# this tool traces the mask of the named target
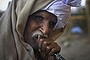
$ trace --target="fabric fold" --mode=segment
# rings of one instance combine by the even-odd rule
[[[28,16],[36,11],[40,9],[44,6],[51,2],[51,0],[12,0],[12,1],[8,8],[7,9],[0,18],[0,53],[1,57],[0,55],[0,60],[36,60],[32,47],[28,44],[24,42],[23,35],[24,30]],[[40,5],[40,2],[42,2],[42,5]]]

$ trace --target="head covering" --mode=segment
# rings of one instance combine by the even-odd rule
[[[50,12],[51,13],[52,13],[57,16],[58,20],[56,25],[55,25],[54,29],[64,28],[68,22],[68,20],[71,14],[71,9],[72,5],[74,7],[80,6],[81,0],[55,0],[53,1],[49,4],[49,5],[44,8],[44,10],[46,10]]]
[[[34,53],[32,47],[28,44],[24,42],[23,35],[24,30],[27,20],[28,16],[33,13],[37,11],[38,10],[39,10],[51,2],[53,0],[12,0],[12,2],[4,13],[0,18],[0,60],[36,60],[35,55],[34,57]]]

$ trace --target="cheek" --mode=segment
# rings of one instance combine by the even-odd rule
[[[39,26],[36,22],[32,21],[33,22],[29,23],[29,31],[32,32],[36,30]]]

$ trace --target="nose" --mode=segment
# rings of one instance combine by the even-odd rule
[[[48,22],[44,22],[43,24],[42,22],[40,29],[39,27],[40,31],[42,31],[44,34],[49,35],[50,31],[49,24]]]

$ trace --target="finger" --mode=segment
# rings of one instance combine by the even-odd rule
[[[50,51],[48,50],[50,50],[57,46],[57,43],[51,42],[49,42],[49,45],[48,45],[46,50],[48,54]]]
[[[48,54],[53,47],[54,47],[51,41],[48,41],[47,44],[45,52],[46,50],[46,54]]]
[[[48,55],[51,50],[51,49],[48,45],[46,48],[46,55]]]
[[[42,46],[42,44],[44,41],[45,40],[41,39],[39,40],[38,41],[38,46],[40,50]]]
[[[51,42],[51,44],[47,47],[51,50],[47,53],[51,55],[52,55],[56,53],[59,53],[61,49],[59,45],[57,43],[53,42]]]
[[[47,47],[47,42],[45,40],[42,44],[41,48],[42,52],[45,52]]]
[[[49,39],[43,39],[43,41],[41,45],[41,48],[40,49],[45,52],[46,52],[47,46],[51,44],[49,43],[51,42],[47,41]]]
[[[55,47],[52,49],[51,50],[49,53],[49,55],[53,55],[60,52],[61,49],[60,46],[56,46],[58,47]]]

